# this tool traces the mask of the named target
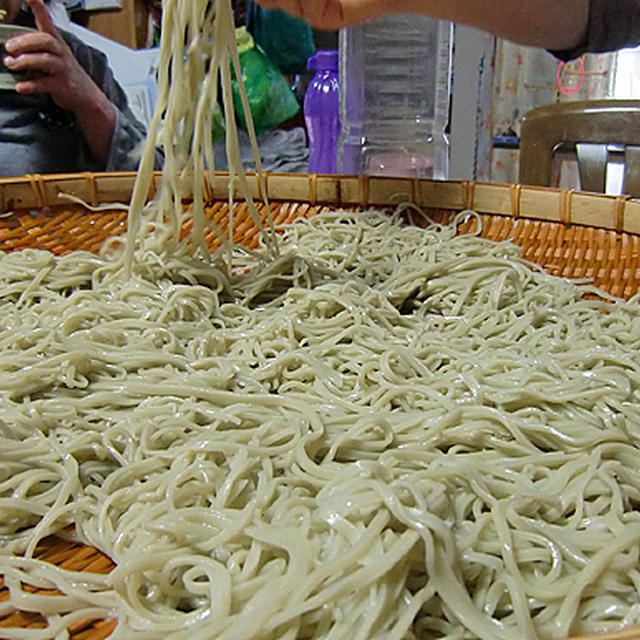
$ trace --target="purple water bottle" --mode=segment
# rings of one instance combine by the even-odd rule
[[[316,72],[306,91],[304,101],[304,112],[309,141],[309,173],[332,174],[337,173],[337,148],[340,131],[338,66],[339,60],[338,50],[321,50],[308,59],[307,68]]]

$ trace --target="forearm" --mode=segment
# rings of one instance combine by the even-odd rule
[[[255,0],[267,9],[282,9],[320,29],[334,30],[382,17],[389,14],[416,13],[477,27],[500,37],[524,44],[556,50],[567,50],[575,48],[585,40],[588,26],[590,0]]]
[[[582,42],[586,34],[589,12],[589,0],[486,0],[479,1],[462,0],[382,0],[392,13],[409,12],[420,13],[443,19],[459,22],[485,30],[497,36],[523,44],[558,50],[572,49]]]
[[[93,160],[101,167],[105,167],[109,156],[111,142],[116,122],[115,108],[105,95],[100,92],[91,103],[75,113],[76,117]]]

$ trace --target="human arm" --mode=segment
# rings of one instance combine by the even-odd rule
[[[102,168],[106,171],[130,171],[137,170],[142,151],[142,147],[146,140],[147,132],[145,127],[132,111],[127,95],[116,79],[105,54],[87,45],[78,38],[67,32],[61,33],[71,48],[77,60],[112,104],[116,115],[116,121],[113,131],[106,163]],[[154,165],[156,169],[161,169],[164,162],[164,157],[161,149],[156,149]]]
[[[5,46],[8,54],[4,64],[10,69],[16,71],[31,71],[33,76],[19,82],[15,90],[21,94],[45,93],[49,95],[58,107],[74,114],[93,159],[101,168],[107,165],[112,138],[117,121],[117,115],[114,105],[80,64],[69,46],[57,30],[42,0],[27,0],[36,20],[37,32],[19,36],[8,41]]]
[[[570,50],[580,45],[586,37],[589,14],[589,0],[484,0],[480,1],[468,0],[255,0],[265,8],[279,8],[305,20],[315,27],[321,29],[334,30],[391,14],[406,13],[417,13],[465,24],[485,30],[497,36],[525,44],[557,50]]]

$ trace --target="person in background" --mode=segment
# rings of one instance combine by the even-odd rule
[[[573,59],[587,52],[604,52],[640,44],[640,0],[398,0],[255,0],[266,8],[281,9],[319,29],[334,30],[395,13],[420,13],[437,18],[462,23],[488,31],[496,36],[527,45],[544,47],[563,60]]]
[[[286,75],[292,79],[298,74],[303,73],[307,70],[307,61],[316,51],[312,28],[305,22],[295,18],[281,11],[270,11],[256,5],[253,0],[249,0],[247,4],[246,17],[246,25],[255,42],[265,53],[270,60]]]
[[[0,9],[6,10],[5,23],[33,27],[38,31],[14,36],[6,42],[3,63],[10,72],[24,72],[26,76],[17,83],[15,90],[0,90],[0,175],[20,175],[28,173],[63,173],[83,171],[103,171],[136,170],[139,160],[139,148],[146,135],[145,128],[136,118],[128,106],[126,95],[115,79],[104,54],[86,45],[73,35],[57,30],[45,5],[42,0],[26,0],[26,6],[19,0],[0,0]],[[157,168],[163,161],[159,151],[156,155]]]

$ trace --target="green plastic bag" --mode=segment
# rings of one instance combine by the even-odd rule
[[[273,128],[295,115],[301,109],[294,94],[285,77],[277,67],[255,43],[245,27],[241,27],[236,30],[242,76],[250,107],[251,114],[257,134]],[[232,78],[234,109],[239,123],[243,128],[247,127],[241,100],[237,79],[234,72]]]

